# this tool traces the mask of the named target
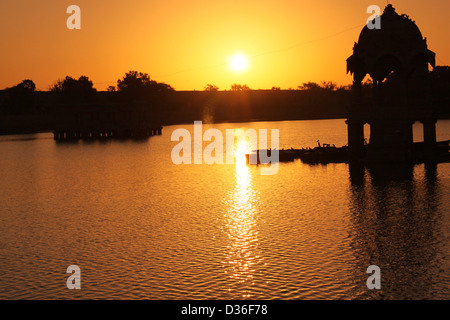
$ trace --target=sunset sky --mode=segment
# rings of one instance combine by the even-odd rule
[[[0,89],[12,86],[24,79],[32,79],[40,90],[46,90],[57,79],[72,76],[88,75],[98,90],[105,90],[107,86],[112,85],[130,69],[149,73],[152,79],[170,84],[177,90],[202,90],[208,84],[214,84],[222,90],[227,89],[234,83],[246,84],[253,89],[269,89],[274,85],[283,89],[294,88],[306,81],[334,81],[340,84],[351,84],[351,76],[346,74],[345,59],[351,55],[353,45],[368,17],[367,6],[375,4],[384,9],[386,1],[347,0],[343,1],[263,0],[223,0],[218,1],[196,0],[187,1],[173,0],[158,1],[144,0],[121,1],[117,0],[6,0],[0,2]],[[416,21],[431,50],[437,53],[437,65],[450,65],[450,28],[447,24],[450,11],[450,0],[392,0],[397,12],[407,14]],[[66,28],[67,7],[74,4],[81,8],[81,30],[70,30]],[[240,73],[230,67],[230,60],[238,51],[247,59],[247,65]]]

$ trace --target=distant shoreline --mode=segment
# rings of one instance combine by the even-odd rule
[[[345,117],[323,117],[321,118],[281,119],[252,119],[244,121],[227,121],[207,122],[203,122],[203,124],[230,124],[241,123],[264,122],[275,122],[298,121],[307,121],[330,120],[345,120]],[[0,136],[19,135],[26,135],[44,133],[51,133],[55,130],[52,128],[39,128],[35,127],[34,129],[29,128],[22,130],[15,128],[17,130],[1,131],[0,129]],[[189,122],[185,122],[171,123],[161,125],[164,127],[168,126],[185,125],[192,125],[194,122]],[[450,120],[450,115],[447,115],[438,119],[439,120]],[[5,117],[6,116],[0,116],[0,128],[2,123]],[[24,117],[29,117],[28,115]],[[201,121],[200,119],[197,121]]]
[[[7,118],[12,117],[16,118],[21,118],[21,116],[14,115],[16,116],[0,116],[0,136],[15,135],[24,135],[42,133],[52,133],[55,129],[49,127],[45,128],[38,125],[34,125],[34,128],[27,127],[26,129],[21,130],[27,123],[32,116],[28,115],[24,115],[23,118],[29,120],[15,127],[10,130],[3,130],[4,122],[7,122]],[[329,117],[319,118],[310,118],[288,119],[251,119],[243,121],[234,120],[228,121],[204,122],[202,124],[224,124],[260,122],[271,122],[294,121],[303,121],[326,120],[333,120],[340,119],[345,120],[345,118],[339,117]],[[189,125],[194,123],[192,122],[185,121],[181,122],[176,122],[172,123],[162,124],[163,127],[167,126],[180,125]],[[41,116],[36,116],[37,119]],[[197,119],[199,120],[194,121],[201,121],[201,119]]]
[[[8,90],[0,90],[0,135],[27,134],[42,132],[50,132],[65,122],[72,126],[82,120],[94,129],[99,124],[111,121],[117,125],[126,124],[131,118],[142,124],[142,115],[146,113],[146,120],[159,126],[192,124],[197,120],[201,120],[205,123],[239,123],[258,122],[345,119],[354,99],[353,93],[346,89],[335,90],[319,87],[314,89],[302,90],[254,90],[232,91],[172,91],[137,99],[127,98],[118,92],[98,92],[86,101],[59,93],[35,91],[29,96],[10,96]],[[450,119],[450,113],[445,95],[436,99],[435,111],[438,119]],[[368,105],[373,90],[366,85],[363,89],[363,105]],[[130,117],[129,112],[135,114]]]

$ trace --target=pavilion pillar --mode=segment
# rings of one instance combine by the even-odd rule
[[[364,145],[364,122],[351,120],[349,118],[346,122],[348,129],[348,143],[349,151],[352,157],[357,158],[361,157],[363,155]]]
[[[436,144],[436,119],[426,119],[421,123],[423,123],[424,139],[424,153],[426,158],[429,159],[434,157],[434,155]]]

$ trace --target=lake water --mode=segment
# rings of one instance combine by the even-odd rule
[[[194,129],[192,125],[164,127],[163,134],[144,141],[123,141],[56,143],[50,133],[22,136],[0,136],[0,299],[375,299],[449,299],[450,273],[450,163],[427,167],[419,164],[413,168],[386,168],[381,171],[350,167],[346,164],[308,165],[301,162],[281,163],[277,175],[261,175],[260,167],[246,165],[242,155],[253,146],[237,146],[237,160],[235,164],[174,165],[170,153],[176,142],[171,142],[171,133],[178,128]],[[222,130],[240,128],[279,129],[280,148],[315,146],[317,141],[339,145],[346,145],[346,126],[344,120],[265,122],[207,125]],[[81,270],[81,290],[68,290],[66,285],[68,265],[78,265]],[[381,269],[381,290],[368,290],[366,268],[377,264]],[[437,127],[439,140],[450,140],[450,121],[439,121]],[[421,139],[421,127],[415,124],[414,135],[417,140]]]

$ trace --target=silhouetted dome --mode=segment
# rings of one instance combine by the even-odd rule
[[[407,69],[413,60],[420,56],[428,63],[434,66],[435,54],[427,49],[427,41],[423,37],[416,23],[410,19],[407,15],[401,15],[397,14],[393,6],[389,3],[381,16],[381,29],[369,29],[366,25],[361,32],[358,42],[353,49],[353,54],[347,61],[347,68],[349,73],[364,72],[372,74],[374,69],[379,61],[388,57],[392,63],[399,64],[403,69]]]
[[[426,48],[426,44],[418,27],[407,15],[400,15],[396,13],[395,9],[390,3],[385,9],[383,14],[381,16],[381,29],[369,29],[366,25],[361,32],[357,45],[358,49],[376,50],[381,45],[384,47],[396,48],[401,51],[407,50],[409,48]]]

